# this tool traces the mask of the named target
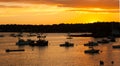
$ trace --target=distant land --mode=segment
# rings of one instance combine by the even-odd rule
[[[0,32],[28,32],[43,33],[75,33],[86,32],[93,33],[95,36],[95,34],[99,35],[97,34],[107,35],[111,35],[113,33],[119,34],[120,32],[120,22],[94,22],[96,23],[81,24],[66,24],[62,23],[60,24],[46,25],[24,25],[10,24],[6,24],[2,25],[1,23],[0,28]]]

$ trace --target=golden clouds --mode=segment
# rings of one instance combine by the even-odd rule
[[[96,21],[120,21],[119,18],[119,4],[118,0],[0,0],[0,23],[4,22],[5,23],[10,23],[15,24],[13,23],[22,24],[54,24],[63,22],[66,23],[84,23]]]
[[[74,11],[85,12],[89,12],[102,13],[119,13],[119,9],[108,9],[96,8],[74,8],[67,11]]]
[[[1,13],[0,17],[2,14],[2,18],[4,15],[4,17],[15,16],[20,16],[31,15],[29,16],[34,15],[46,15],[58,13],[65,11],[70,8],[65,8],[51,5],[41,4],[27,4],[19,3],[15,3],[11,2],[13,3],[6,3],[2,4],[4,5],[4,7],[0,7],[0,15]],[[19,7],[19,4],[23,5],[21,6],[23,7]],[[13,6],[17,6],[18,7],[13,7]]]
[[[120,7],[119,6],[119,0],[0,0],[0,2],[10,2],[23,3],[28,3],[41,4],[57,5],[63,7],[72,7],[85,8],[113,8],[111,9],[116,8]]]

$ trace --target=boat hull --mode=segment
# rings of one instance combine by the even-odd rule
[[[95,53],[99,53],[99,50],[86,50],[83,52],[88,53],[93,53],[91,54]]]
[[[119,48],[120,50],[120,45],[115,45],[117,46],[111,46],[114,48]]]
[[[15,52],[22,51],[26,51],[24,49],[20,49],[14,50],[6,49],[6,52]]]

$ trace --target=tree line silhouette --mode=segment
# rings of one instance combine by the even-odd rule
[[[102,33],[103,34],[110,34],[114,29],[120,31],[120,22],[97,22],[95,23],[81,24],[66,24],[62,23],[60,24],[46,25],[24,25],[12,24],[8,24],[2,25],[1,23],[0,28],[0,32],[32,32],[47,33],[66,33],[71,32],[71,33],[75,32],[73,33],[84,32],[88,32],[96,34]]]

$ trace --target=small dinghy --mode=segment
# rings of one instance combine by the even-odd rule
[[[14,52],[25,51],[24,49],[15,49],[17,50],[6,49],[6,52]]]

